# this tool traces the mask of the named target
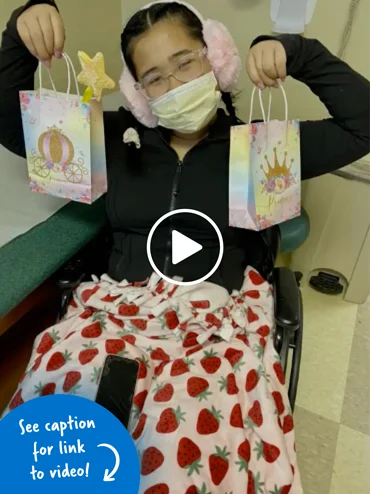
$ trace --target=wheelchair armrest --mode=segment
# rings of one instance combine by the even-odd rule
[[[289,269],[284,267],[274,269],[273,277],[275,306],[275,316],[277,325],[290,328],[290,329],[295,330],[299,327],[301,317],[300,296],[299,288],[294,273]]]
[[[86,275],[86,269],[85,262],[79,258],[75,258],[62,267],[58,272],[56,276],[56,283],[59,289],[63,290],[70,289],[74,289],[82,282]]]

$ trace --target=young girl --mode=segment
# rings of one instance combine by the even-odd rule
[[[241,63],[235,45],[223,24],[203,20],[192,7],[181,2],[161,2],[138,11],[126,25],[120,39],[125,68],[120,84],[130,110],[104,113],[109,185],[106,203],[114,240],[108,275],[99,282],[83,283],[77,290],[66,320],[38,336],[27,370],[7,411],[38,395],[74,392],[94,400],[98,376],[107,353],[120,353],[141,362],[130,429],[142,458],[140,493],[166,493],[302,493],[295,453],[293,423],[281,368],[272,345],[273,306],[270,287],[252,267],[260,264],[263,242],[259,233],[228,227],[228,179],[230,127],[239,123],[230,92],[236,88]],[[301,123],[301,162],[303,179],[313,178],[346,165],[369,153],[369,82],[332,54],[317,41],[294,35],[256,38],[245,62],[249,77],[258,88],[273,87],[288,75],[308,85],[327,107],[331,118]],[[0,54],[0,143],[23,158],[25,154],[18,91],[32,88],[39,59],[49,67],[53,57],[61,58],[64,44],[64,24],[53,1],[34,0],[14,12],[4,33]],[[208,214],[221,229],[226,249],[221,265],[208,281],[192,287],[177,287],[154,276],[146,253],[146,240],[152,226],[165,212],[181,208],[192,208]],[[151,246],[167,276],[180,275],[185,281],[202,277],[205,265],[213,265],[219,246],[194,218],[185,222],[194,240],[208,240],[200,261],[170,266],[170,229],[161,229]],[[130,126],[138,131],[140,148],[123,143],[123,135]],[[221,98],[228,112],[218,109]],[[174,217],[171,227],[176,229],[178,220]]]

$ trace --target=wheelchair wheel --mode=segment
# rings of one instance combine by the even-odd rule
[[[295,404],[297,394],[300,371],[301,359],[302,354],[303,332],[303,312],[302,295],[300,291],[300,305],[301,311],[300,320],[300,324],[298,328],[293,335],[293,340],[291,344],[291,348],[293,349],[293,353],[291,370],[288,393],[289,399],[291,406],[293,412]]]

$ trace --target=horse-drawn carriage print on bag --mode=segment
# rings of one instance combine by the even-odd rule
[[[21,111],[27,158],[30,188],[33,191],[90,204],[107,191],[106,164],[104,138],[103,115],[101,103],[92,97],[89,103],[83,102],[80,96],[76,79],[76,95],[70,94],[71,82],[71,73],[76,76],[69,57],[65,56],[68,67],[68,86],[67,93],[57,92],[51,78],[52,90],[43,88],[40,69],[40,89],[36,91],[20,91]]]

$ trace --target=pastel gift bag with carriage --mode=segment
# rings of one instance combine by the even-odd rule
[[[288,120],[288,107],[286,95],[283,86],[279,84],[285,103],[285,121],[270,120],[272,95],[270,90],[267,116],[263,106],[261,89],[259,92],[259,98],[264,122],[252,123],[253,104],[256,87],[252,93],[250,115],[248,124],[231,127],[230,150],[229,185],[229,226],[260,231],[300,215],[301,211],[300,126],[298,120]]]
[[[42,85],[42,64],[39,68],[40,89],[36,91],[20,91],[20,98],[22,119],[27,159],[30,189],[34,191],[75,201],[90,204],[104,194],[107,190],[107,178],[102,103],[93,98],[87,103],[82,100],[79,91],[75,69],[69,55],[63,54],[68,70],[68,87],[66,93],[57,92],[49,71],[52,90],[45,89]],[[71,94],[72,74],[76,85],[76,95]]]

